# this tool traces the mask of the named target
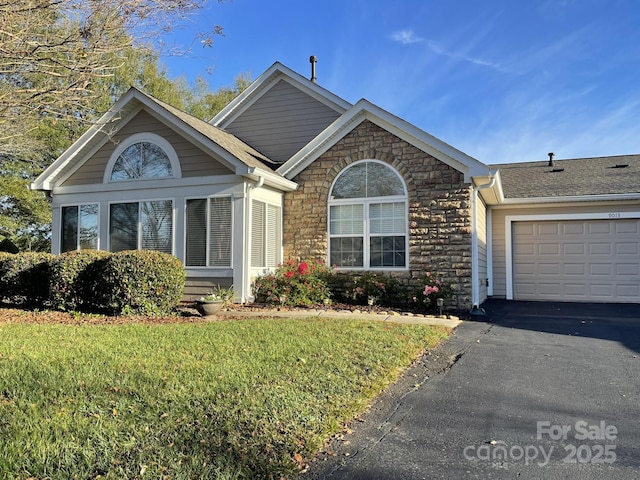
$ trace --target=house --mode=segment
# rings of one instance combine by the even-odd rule
[[[286,259],[321,259],[345,271],[378,271],[390,273],[406,284],[418,283],[427,271],[454,286],[457,308],[477,307],[489,296],[513,299],[640,302],[640,156],[610,157],[488,166],[364,99],[352,104],[277,62],[208,124],[132,88],[91,128],[32,183],[31,188],[46,191],[51,196],[53,212],[52,252],[57,253],[86,247],[109,250],[156,249],[176,255],[185,265],[188,278],[185,295],[200,295],[214,285],[233,285],[239,302],[252,301],[251,280]]]

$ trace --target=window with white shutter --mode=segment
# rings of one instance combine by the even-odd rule
[[[281,207],[276,205],[270,204],[257,200],[253,200],[251,222],[252,226],[251,235],[251,267],[274,267],[281,263],[282,228]]]

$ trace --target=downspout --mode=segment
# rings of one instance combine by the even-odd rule
[[[241,303],[247,303],[250,299],[250,273],[251,251],[250,246],[252,235],[251,228],[252,206],[252,191],[256,188],[262,187],[264,183],[264,177],[259,175],[257,183],[247,185],[245,225],[245,230],[246,236],[243,245],[244,260],[243,267],[243,280],[241,290]]]
[[[477,229],[478,219],[478,191],[491,188],[496,184],[497,177],[489,172],[491,179],[487,184],[472,186],[472,308],[470,313],[473,315],[485,315],[484,310],[479,307],[480,294],[479,275],[479,268],[478,235]]]

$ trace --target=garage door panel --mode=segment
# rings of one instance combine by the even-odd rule
[[[588,250],[590,255],[606,255],[608,256],[612,254],[612,245],[609,243],[589,243]]]
[[[640,220],[613,220],[513,222],[513,272],[514,298],[522,300],[612,301],[625,302],[640,302]]]
[[[630,221],[617,221],[615,225],[616,225],[615,229],[616,233],[620,235],[623,234],[627,234],[636,235],[640,234],[640,226],[638,222]]]
[[[560,246],[556,244],[539,244],[537,250],[539,255],[547,255],[558,256],[560,253]],[[536,250],[534,247],[534,251]]]
[[[638,255],[638,243],[634,243],[628,242],[630,243],[616,243],[616,255],[631,255],[635,256]]]
[[[582,263],[576,264],[570,263],[566,263],[562,266],[564,267],[563,271],[564,275],[570,276],[575,275],[581,276],[585,275],[586,266]],[[560,269],[560,265],[555,266],[559,272]]]
[[[563,246],[563,251],[564,255],[585,255],[585,243],[564,243]]]
[[[613,265],[609,264],[589,264],[589,274],[592,276],[613,276]]]

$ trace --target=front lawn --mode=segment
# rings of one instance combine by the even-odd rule
[[[341,425],[359,413],[423,351],[447,336],[444,329],[417,325],[403,326],[354,320],[302,319],[235,320],[207,323],[57,325],[16,322],[0,323],[0,478],[156,478],[189,479],[277,478],[296,471],[301,459],[311,457],[333,433],[341,431]]]

